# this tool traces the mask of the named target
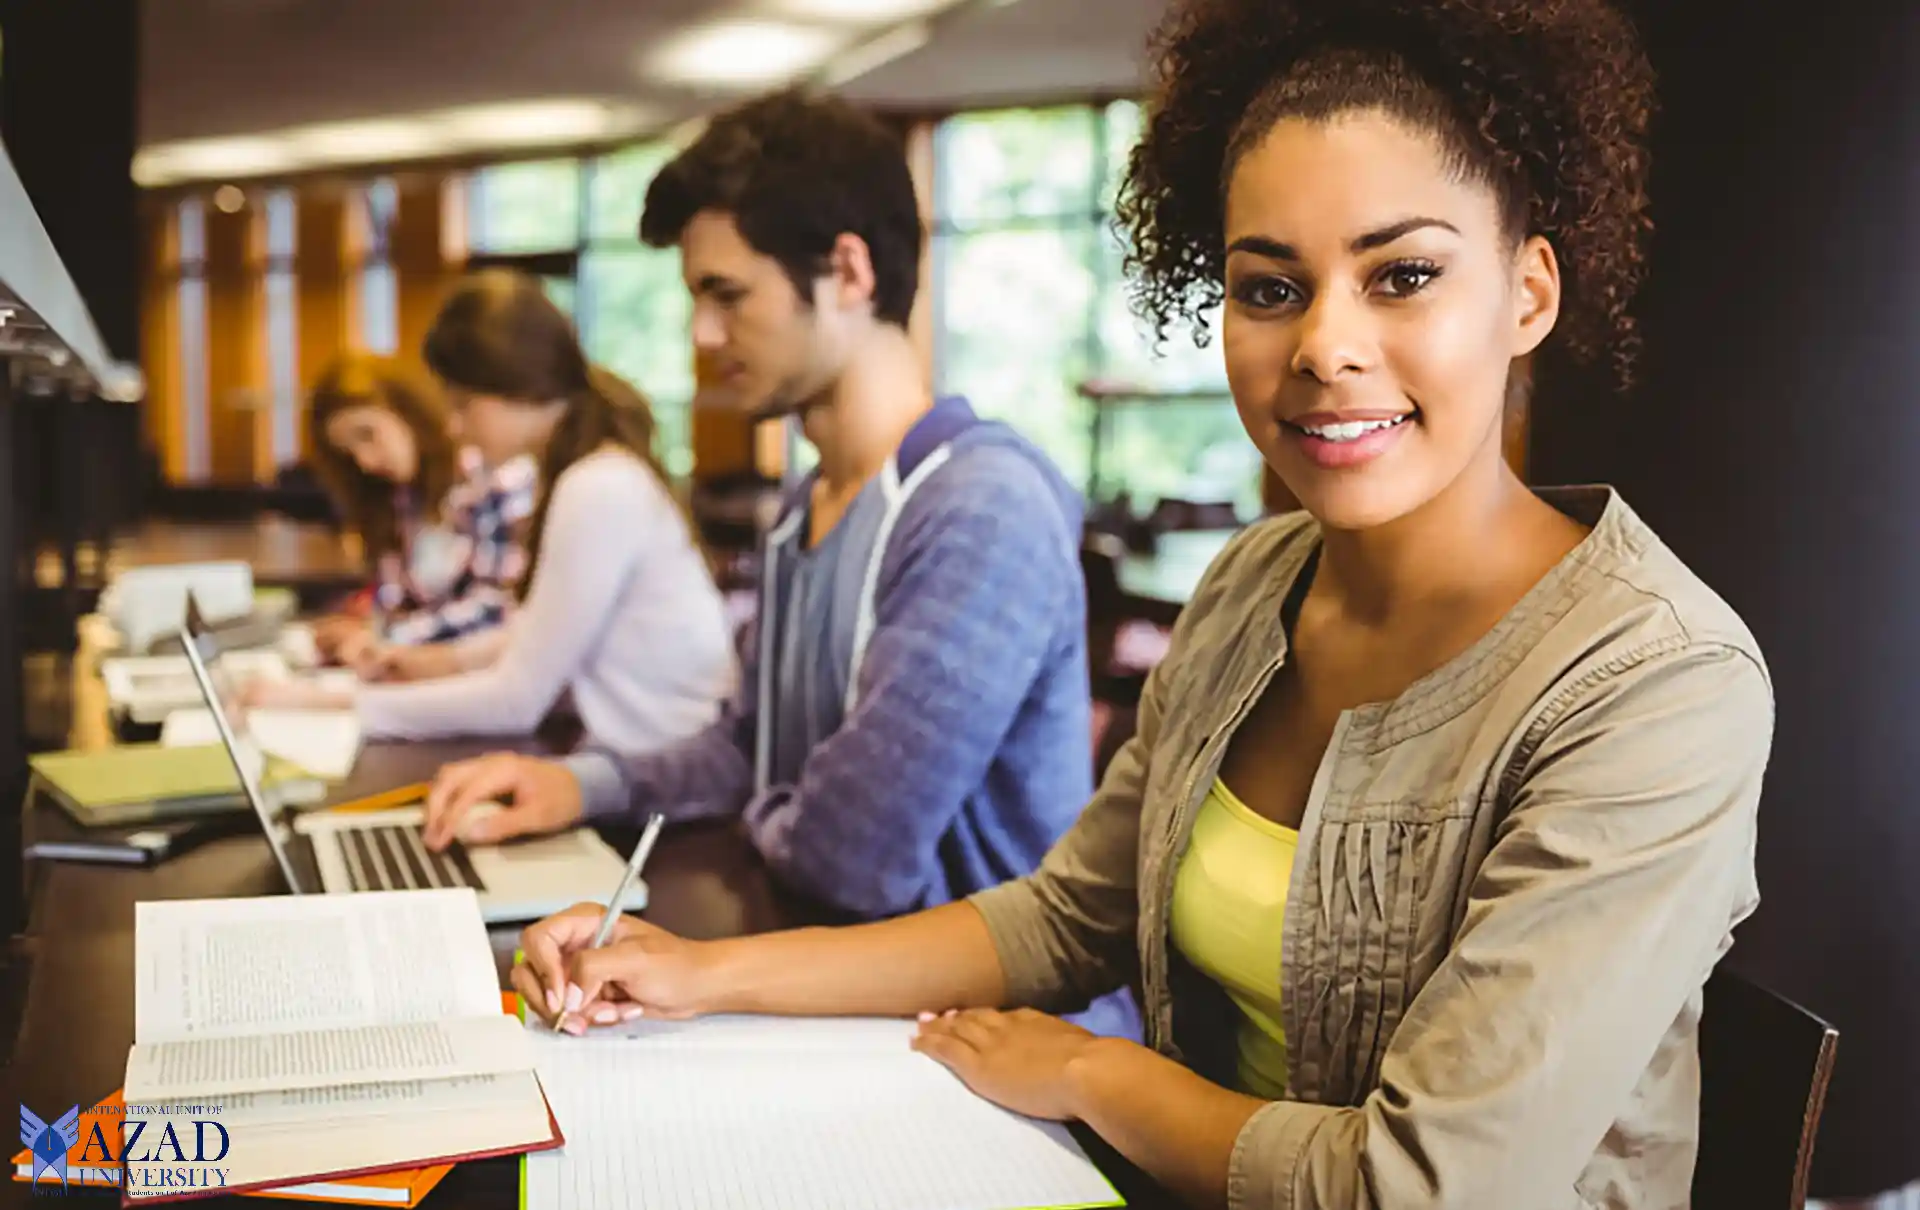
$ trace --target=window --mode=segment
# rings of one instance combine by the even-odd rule
[[[549,160],[498,165],[474,173],[469,193],[469,236],[473,249],[490,253],[537,253],[574,248],[580,229],[580,164],[574,160]]]
[[[211,441],[209,425],[208,305],[204,201],[196,196],[181,201],[178,212],[178,284],[180,383],[185,452],[184,474],[189,481],[204,480],[211,472]]]
[[[296,202],[291,190],[281,189],[268,193],[265,205],[266,252],[264,288],[271,415],[271,453],[275,468],[297,461],[300,455],[299,423],[302,405],[298,366],[297,286],[295,273],[296,241]]]
[[[637,386],[651,402],[658,425],[657,450],[671,474],[684,475],[692,470],[690,406],[694,388],[689,330],[690,308],[675,251],[649,249],[638,241],[639,218],[648,184],[674,152],[665,142],[631,147],[586,161],[542,161],[483,168],[473,175],[469,188],[467,221],[473,255],[482,263],[513,265],[541,277],[555,303],[573,315],[589,357]]]
[[[1008,420],[1043,447],[1069,477],[1099,499],[1127,492],[1142,509],[1159,497],[1233,501],[1248,517],[1259,512],[1259,457],[1244,435],[1228,396],[1217,343],[1199,349],[1183,331],[1173,331],[1157,350],[1150,329],[1129,310],[1120,240],[1112,229],[1112,207],[1142,115],[1133,101],[1103,105],[990,111],[957,115],[936,130],[933,268],[936,383],[940,392],[965,394],[982,414]],[[1090,378],[1122,381],[1139,395],[1102,406],[1102,424],[1078,387]]]
[[[391,235],[398,208],[397,186],[389,177],[372,181],[360,192],[357,221],[362,258],[358,269],[357,346],[369,352],[391,355],[398,351],[398,282],[390,259]]]

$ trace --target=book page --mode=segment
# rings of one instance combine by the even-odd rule
[[[1120,1205],[1118,1195],[1062,1125],[1021,1118],[980,1099],[937,1063],[908,1049],[911,1023],[734,1020],[706,1033],[699,1025],[624,1038],[533,1035],[539,1076],[568,1139],[563,1148],[526,1157],[524,1210],[606,1210],[635,1205],[664,1210],[1020,1210]]]
[[[149,901],[136,905],[135,1041],[142,1044],[440,1020],[455,1017],[500,1017],[498,979],[475,893],[463,889],[269,897],[252,899]]]
[[[132,1046],[124,1083],[126,1103],[204,1100],[238,1093],[279,1092],[367,1083],[437,1079],[532,1069],[530,1037],[512,1019],[496,1012],[493,1016],[231,1037],[198,1038]]]

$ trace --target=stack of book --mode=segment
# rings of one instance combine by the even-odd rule
[[[454,1167],[444,1164],[361,1176],[298,1182],[248,1191],[248,1196],[387,1207],[414,1208]],[[61,1126],[59,1118],[45,1122],[34,1116],[40,1127],[76,1131],[78,1141],[67,1148],[64,1181],[66,1187],[122,1189],[124,1168],[120,1157],[122,1124],[125,1119],[124,1093],[117,1091],[94,1106],[83,1108],[71,1126]],[[32,1183],[47,1191],[63,1182],[58,1168],[36,1164],[32,1150],[26,1149],[13,1156],[15,1182]],[[24,1115],[33,1111],[23,1106],[22,1131],[37,1128]]]
[[[87,1109],[22,1104],[23,1135],[34,1136],[15,1162],[15,1178],[43,1187],[63,1169],[69,1183],[119,1186],[124,1204],[242,1194],[412,1206],[458,1162],[560,1147],[565,1142],[541,1086],[526,1029],[501,996],[477,897],[466,889],[138,903],[135,924],[135,1029],[122,1091]]]
[[[88,751],[62,751],[31,756],[33,798],[57,809],[31,811],[25,854],[27,858],[149,865],[217,837],[258,830],[260,826],[245,798],[230,758],[222,746],[169,747],[158,744],[134,744]],[[265,785],[272,786],[283,803],[313,806],[325,800],[328,784],[285,761],[266,758],[261,773]]]

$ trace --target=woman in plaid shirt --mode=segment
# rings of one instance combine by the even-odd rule
[[[486,664],[496,652],[526,559],[522,533],[537,501],[537,463],[528,456],[488,469],[473,450],[456,450],[448,433],[446,408],[438,394],[392,359],[356,353],[340,357],[323,373],[312,394],[309,421],[317,467],[345,520],[358,531],[375,570],[368,618],[347,614],[324,620],[315,630],[324,655],[376,679],[414,679],[445,675]]]
[[[651,407],[635,388],[587,359],[570,320],[528,275],[492,269],[472,276],[447,298],[423,345],[424,359],[447,389],[459,431],[495,467],[525,456],[540,459],[540,498],[528,529],[525,583],[516,587],[514,612],[482,666],[402,684],[359,684],[349,691],[287,681],[255,681],[242,692],[243,705],[354,710],[368,740],[530,734],[563,702],[589,735],[621,752],[669,745],[710,725],[735,686],[735,659],[724,607],[693,529],[653,448],[656,436]]]

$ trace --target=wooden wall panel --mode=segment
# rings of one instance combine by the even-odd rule
[[[141,210],[142,250],[140,341],[142,370],[147,390],[142,406],[145,439],[159,460],[162,474],[171,482],[186,478],[186,443],[181,374],[182,335],[179,320],[178,242],[178,211],[176,205],[151,202]]]
[[[781,461],[780,451],[763,451],[756,439],[755,427],[777,434],[782,426],[777,424],[755,425],[747,415],[730,406],[702,406],[700,400],[712,383],[710,361],[692,349],[690,339],[688,355],[693,358],[695,381],[695,400],[690,417],[690,441],[693,457],[692,479],[708,482],[757,470],[765,474],[778,475]],[[771,462],[762,456],[771,453]]]
[[[298,199],[296,271],[298,374],[301,394],[299,452],[303,461],[312,454],[306,421],[305,395],[327,364],[352,345],[356,278],[348,244],[348,205],[343,192],[311,190]]]
[[[211,481],[222,484],[243,484],[256,481],[258,472],[256,424],[268,418],[262,410],[266,403],[265,309],[257,256],[259,216],[254,206],[244,206],[231,214],[209,205],[206,215],[209,439]]]
[[[449,288],[457,278],[458,268],[449,264],[445,252],[445,177],[437,174],[402,177],[398,181],[397,209],[391,237],[390,258],[397,278],[398,308],[398,356],[418,362],[423,341]]]

